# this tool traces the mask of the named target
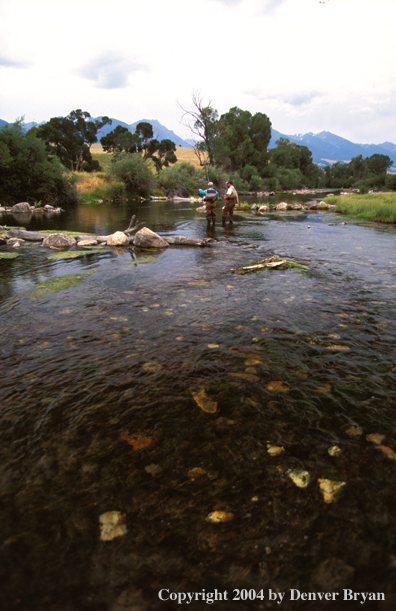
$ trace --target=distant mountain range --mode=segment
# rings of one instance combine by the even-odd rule
[[[329,132],[325,131],[315,134],[311,133],[292,135],[286,135],[272,128],[272,135],[269,148],[274,148],[278,139],[282,137],[301,145],[307,146],[312,153],[313,161],[319,166],[330,165],[335,162],[348,162],[354,157],[361,154],[364,158],[375,154],[389,155],[394,164],[390,170],[396,172],[396,144],[385,142],[379,145],[371,144],[357,144]],[[123,126],[133,132],[139,122],[148,122],[153,126],[154,138],[159,140],[170,139],[178,146],[192,148],[194,143],[192,139],[183,139],[164,126],[157,120],[142,119],[131,124],[112,118],[112,124],[104,126],[97,134],[98,140],[119,125]],[[23,124],[26,131],[32,127],[39,124],[31,122]],[[6,121],[0,119],[0,127],[7,125]],[[100,120],[100,116],[94,119]]]
[[[269,148],[275,148],[277,140],[281,137],[286,138],[301,145],[307,146],[312,153],[314,162],[319,166],[330,165],[336,161],[345,162],[349,162],[354,157],[361,154],[364,157],[369,157],[375,154],[389,155],[393,162],[393,171],[396,171],[396,145],[390,142],[385,142],[379,145],[371,144],[357,144],[329,132],[325,131],[315,134],[311,133],[294,135],[286,135],[272,129],[272,135]]]

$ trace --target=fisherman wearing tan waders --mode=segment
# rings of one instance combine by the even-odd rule
[[[233,224],[233,213],[236,201],[239,203],[238,195],[231,179],[227,183],[228,188],[225,197],[225,205],[222,211],[222,223],[225,224],[227,219],[227,213],[229,216],[229,222]]]

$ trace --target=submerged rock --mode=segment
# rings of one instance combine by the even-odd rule
[[[389,447],[381,445],[379,445],[375,448],[378,450],[379,450],[386,455],[389,459],[396,460],[396,453]]]
[[[366,435],[366,440],[377,445],[381,445],[386,436],[384,435],[373,433],[375,434],[372,434]]]
[[[325,503],[329,504],[336,503],[339,499],[346,482],[337,481],[333,481],[326,479],[319,478],[318,480],[320,487]]]
[[[333,446],[328,449],[328,451],[329,455],[333,457],[337,457],[341,455],[342,453],[342,449],[337,446]]]
[[[214,523],[222,523],[230,521],[234,519],[234,515],[230,512],[220,511],[216,511],[211,513],[207,516],[207,521]]]
[[[198,406],[204,411],[208,413],[215,413],[217,410],[217,402],[213,401],[206,393],[204,389],[202,389],[197,393],[193,393],[193,397]]]
[[[308,471],[302,470],[289,470],[287,473],[297,487],[302,488],[306,488],[309,484],[311,480],[311,477]]]
[[[269,446],[267,450],[267,453],[271,456],[277,456],[282,454],[285,452],[285,448],[281,446]]]
[[[118,511],[109,511],[100,515],[99,519],[100,523],[100,530],[101,532],[100,537],[102,541],[109,541],[117,537],[125,535],[127,532],[127,527],[125,521],[126,515]]]

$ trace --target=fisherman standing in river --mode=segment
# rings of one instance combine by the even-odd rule
[[[208,226],[212,220],[214,226],[215,225],[216,213],[216,202],[219,197],[218,192],[214,189],[213,182],[208,182],[208,189],[199,191],[200,195],[204,195],[204,199],[206,207],[206,217]]]
[[[227,183],[227,191],[225,197],[225,205],[222,211],[222,223],[225,224],[227,219],[227,213],[229,216],[229,222],[233,224],[233,211],[237,200],[239,205],[238,193],[233,185],[233,181],[230,179]]]

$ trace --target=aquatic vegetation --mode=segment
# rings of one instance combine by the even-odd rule
[[[103,251],[102,247],[94,248],[91,247],[84,250],[73,250],[58,252],[53,254],[48,257],[48,259],[66,259],[75,258],[86,255],[95,254],[99,251]]]
[[[0,259],[14,259],[19,256],[18,253],[12,253],[4,252],[0,252]]]
[[[46,295],[50,293],[55,293],[69,288],[73,288],[77,286],[82,283],[87,274],[71,274],[73,275],[68,275],[50,278],[43,282],[39,284],[37,284],[35,289],[30,295],[31,299],[39,299]]]

